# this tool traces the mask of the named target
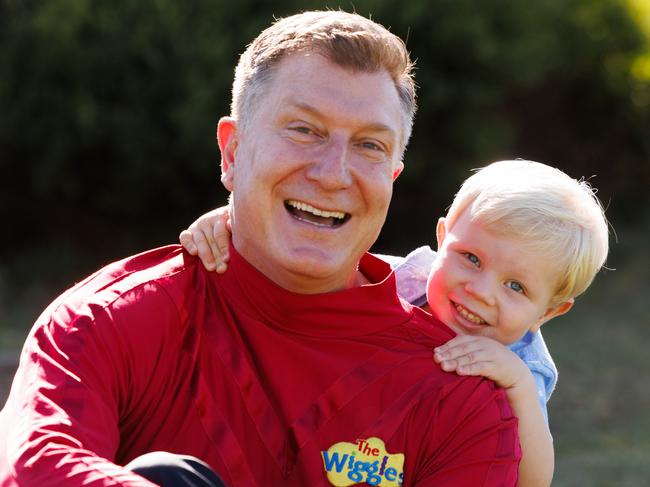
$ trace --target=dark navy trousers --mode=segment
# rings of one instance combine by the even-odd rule
[[[160,451],[148,453],[136,458],[124,467],[162,487],[226,487],[218,475],[204,462],[192,456],[174,454]]]

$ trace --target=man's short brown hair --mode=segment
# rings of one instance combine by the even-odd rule
[[[415,85],[412,73],[413,64],[403,41],[378,23],[357,14],[340,11],[310,11],[279,19],[266,29],[250,44],[242,55],[236,68],[232,94],[231,114],[244,130],[264,89],[272,74],[273,69],[285,56],[300,51],[315,52],[332,62],[351,71],[368,72],[386,71],[393,81],[401,103],[403,115],[401,149],[405,148],[411,133],[413,118],[416,110]]]

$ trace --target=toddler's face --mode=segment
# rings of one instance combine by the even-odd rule
[[[471,221],[469,211],[464,211],[451,228],[446,228],[446,221],[441,218],[438,224],[438,253],[428,279],[427,297],[432,313],[458,334],[486,336],[505,344],[513,343],[522,337],[527,330],[536,331],[546,320],[570,310],[572,302],[567,302],[555,307],[549,306],[557,281],[557,271],[553,261],[538,251],[528,248],[515,239],[497,235],[479,221]]]

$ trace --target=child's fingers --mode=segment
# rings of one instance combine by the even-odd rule
[[[179,240],[189,253],[198,256],[207,270],[215,270],[219,273],[225,272],[226,268],[226,263],[229,257],[229,249],[230,229],[229,220],[230,218],[228,205],[211,211],[201,216],[190,225],[188,229],[183,231],[179,236]]]
[[[474,353],[484,348],[481,341],[473,339],[475,337],[469,337],[463,336],[461,337],[456,337],[443,345],[435,348],[434,351],[434,357],[437,362],[441,362],[443,360],[455,359],[459,357]]]
[[[195,230],[192,234],[194,242],[197,248],[198,256],[207,270],[212,271],[216,269],[216,262],[215,262],[212,249],[208,239],[203,231],[195,229]]]
[[[434,358],[443,370],[461,375],[483,376],[493,380],[499,385],[506,388],[511,387],[521,379],[522,369],[528,371],[526,365],[511,351],[504,346],[493,340],[475,336],[476,340],[460,340],[448,348],[438,347],[434,353]]]
[[[459,355],[454,358],[460,366],[466,365],[474,363],[491,361],[494,359],[494,355],[490,351],[483,349],[474,349],[466,352],[466,353]]]
[[[456,366],[455,372],[460,375],[465,375],[476,376],[478,375],[486,377],[491,377],[494,373],[494,363],[487,361],[478,361]]]
[[[445,358],[440,358],[439,362],[443,370],[447,370],[452,369],[457,371],[477,363],[484,363],[490,360],[489,356],[480,350],[475,351],[469,351],[463,354],[452,356],[448,356]]]
[[[435,348],[435,350],[444,351],[452,349],[456,347],[460,347],[467,346],[476,341],[476,337],[469,335],[458,335],[445,343]]]
[[[493,356],[488,351],[477,349],[468,351],[466,353],[452,354],[447,354],[444,358],[440,357],[436,359],[439,363],[442,369],[446,371],[454,371],[461,375],[486,375],[494,373],[494,365]]]
[[[212,261],[213,269],[220,273],[225,272],[225,262],[220,248],[216,241],[213,233],[204,233],[208,245],[210,254],[209,258]],[[206,255],[206,260],[208,259]]]
[[[461,364],[459,360],[455,360],[444,361],[440,363],[441,368],[447,372],[452,372],[464,376],[482,376],[490,379],[494,381],[499,385],[506,388],[511,386],[513,382],[509,374],[501,368],[498,363],[491,360],[480,360],[468,363]]]
[[[445,348],[441,347],[436,348],[434,352],[434,360],[439,363],[442,369],[449,372],[453,371],[461,375],[480,375],[489,376],[494,374],[494,355],[489,348],[485,348],[480,340],[461,340]]]
[[[217,272],[225,272],[229,258],[229,254],[230,232],[223,232],[226,227],[225,222],[216,222],[213,228],[214,247],[213,245],[214,256],[217,264]]]
[[[193,241],[192,234],[189,230],[183,230],[179,235],[179,240],[180,244],[184,247],[186,251],[192,255],[197,255],[198,250],[195,245]]]
[[[198,219],[195,223],[196,228],[205,233],[207,241],[211,251],[215,269],[218,273],[222,273],[226,270],[229,257],[229,245],[231,234],[229,222],[230,217],[229,212],[229,206],[223,206],[207,213]]]
[[[215,235],[215,244],[219,257],[223,262],[227,262],[229,258],[229,246],[230,238],[222,234],[218,235]],[[217,257],[217,254],[214,255]]]

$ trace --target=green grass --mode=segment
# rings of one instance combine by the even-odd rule
[[[635,232],[619,231],[620,244],[615,244],[607,266],[617,269],[603,272],[570,313],[547,324],[543,329],[546,340],[560,372],[558,387],[549,404],[550,421],[556,448],[556,472],[553,485],[562,487],[585,486],[595,487],[648,485],[650,477],[650,386],[650,311],[647,300],[650,295],[650,232],[643,227]]]

